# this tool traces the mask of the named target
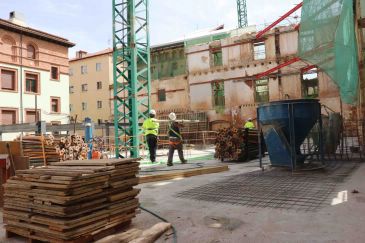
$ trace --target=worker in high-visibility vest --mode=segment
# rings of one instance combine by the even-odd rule
[[[144,121],[143,126],[144,132],[148,146],[150,157],[150,159],[152,163],[156,162],[156,154],[157,148],[158,136],[159,124],[155,118],[156,114],[156,110],[151,110],[149,113],[149,118]]]
[[[249,118],[245,124],[244,125],[245,130],[246,129],[251,129],[249,130],[254,129],[255,129],[255,126],[253,122],[252,123],[252,118]]]
[[[169,139],[169,144],[168,161],[167,165],[169,166],[173,166],[173,157],[175,149],[179,152],[178,153],[180,160],[182,164],[186,164],[188,162],[187,161],[184,157],[183,151],[182,136],[180,132],[180,127],[181,125],[177,122],[176,121],[176,114],[172,112],[172,113],[169,114],[170,123],[169,121],[169,129],[168,133]]]

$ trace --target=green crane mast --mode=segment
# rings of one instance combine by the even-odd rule
[[[114,115],[115,143],[116,157],[122,157],[122,152],[126,151],[125,155],[134,158],[139,157],[139,149],[143,142],[141,136],[143,132],[139,124],[143,119],[147,117],[150,107],[150,91],[151,87],[150,76],[150,51],[149,26],[148,0],[112,0],[113,6],[113,54],[114,98]],[[127,151],[131,152],[128,155]]]
[[[247,13],[247,9],[246,0],[237,0],[237,4],[238,20],[238,27],[240,28],[247,27],[248,25]]]

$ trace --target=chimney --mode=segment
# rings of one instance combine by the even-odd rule
[[[24,15],[21,13],[16,11],[12,11],[11,13],[10,11],[9,17],[9,21],[15,24],[19,25],[23,27],[27,27],[27,24],[26,24]]]
[[[85,51],[80,50],[76,52],[76,58],[82,58],[86,56],[87,54],[87,52]]]

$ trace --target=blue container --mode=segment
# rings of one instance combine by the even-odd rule
[[[263,131],[265,141],[271,162],[273,166],[286,166],[295,169],[296,165],[304,162],[305,158],[300,151],[300,147],[311,130],[320,117],[321,113],[321,107],[319,101],[315,99],[300,99],[296,100],[289,100],[272,102],[260,105],[258,109],[258,117],[260,125]]]

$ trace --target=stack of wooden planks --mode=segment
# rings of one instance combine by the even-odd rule
[[[32,239],[54,242],[85,242],[92,241],[94,236],[99,232],[124,224],[128,224],[135,215],[139,205],[137,197],[139,189],[132,188],[138,184],[137,174],[139,170],[139,164],[136,159],[117,159],[113,160],[71,161],[55,163],[49,166],[26,170],[17,171],[16,176],[12,177],[5,185],[4,206],[3,215],[6,231]]]
[[[29,162],[31,166],[39,166],[46,165],[52,162],[56,162],[60,160],[59,154],[57,152],[54,146],[48,144],[45,137],[43,136],[24,136],[22,139],[23,155],[29,157]]]

